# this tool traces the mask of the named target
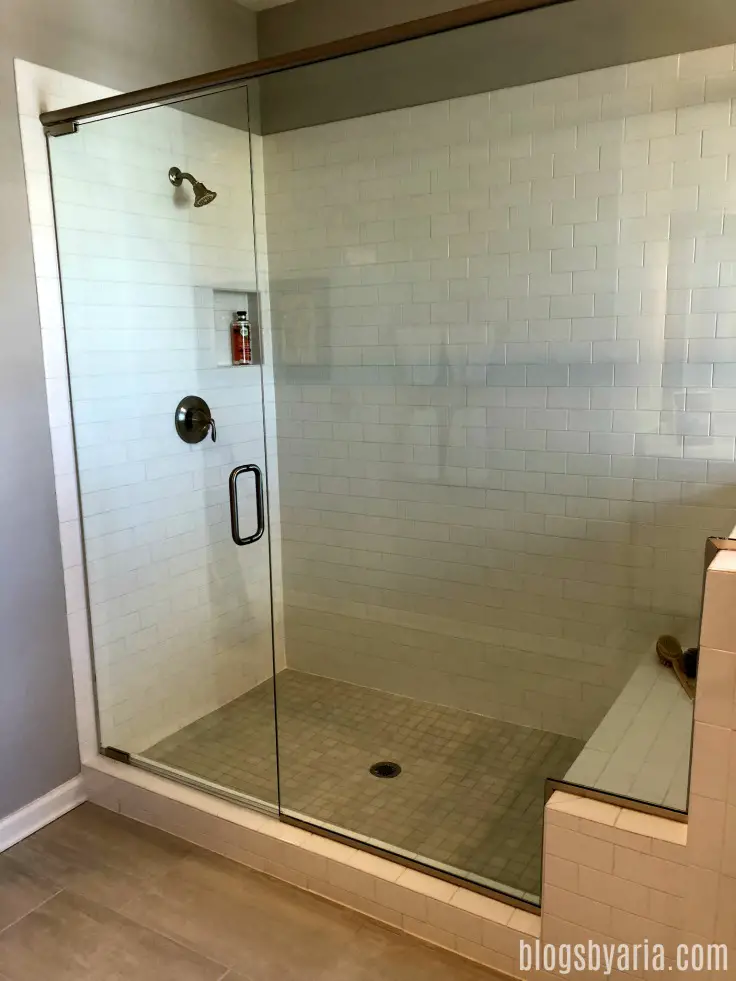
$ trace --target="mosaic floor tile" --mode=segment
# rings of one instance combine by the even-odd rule
[[[281,806],[318,823],[323,822],[416,854],[431,861],[538,896],[541,877],[541,848],[544,778],[562,778],[583,747],[583,741],[288,669],[277,677]],[[274,804],[278,801],[273,713],[273,685],[269,681],[145,751],[146,757]],[[395,779],[380,779],[369,773],[374,762],[397,761],[403,770]]]

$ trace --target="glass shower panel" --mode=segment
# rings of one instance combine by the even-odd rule
[[[282,815],[346,835],[534,902],[540,895],[543,784],[549,776],[679,811],[686,809],[692,723],[691,692],[657,656],[657,641],[674,652],[697,646],[705,538],[731,532],[735,469],[732,422],[727,418],[731,320],[728,310],[732,191],[727,182],[730,96],[693,105],[677,82],[688,55],[570,75],[571,51],[552,46],[546,82],[533,53],[535,33],[575,15],[571,4],[282,74],[261,81],[281,509],[286,667],[276,676]],[[692,65],[720,70],[716,53],[698,53]]]
[[[81,127],[77,134],[49,140],[61,269],[101,744],[161,772],[274,808],[277,800],[269,536],[265,523],[266,464],[262,399],[264,334],[261,290],[256,267],[250,129],[244,92],[116,117]],[[238,330],[238,364],[234,364],[233,323],[243,311]]]
[[[510,181],[515,144],[507,107],[492,113],[489,92],[413,106],[417,78],[430,78],[438,99],[443,85],[438,38],[262,81],[268,246],[274,333],[287,668],[277,675],[281,814],[390,850],[413,861],[535,903],[539,893],[544,778],[562,778],[583,747],[585,731],[600,710],[592,691],[584,703],[579,679],[558,678],[555,659],[574,646],[577,609],[564,609],[561,585],[531,574],[519,553],[544,529],[546,431],[527,433],[527,411],[546,407],[527,397],[526,357],[548,342],[528,342],[535,299],[529,296],[530,181]],[[382,87],[365,87],[365,77],[385,79]],[[543,431],[542,411],[532,428]]]
[[[733,51],[717,49],[587,72],[594,49],[547,43],[541,61],[539,39],[575,37],[576,4],[568,4],[264,78],[250,86],[251,126],[245,89],[84,126],[77,135],[50,140],[102,745],[141,764],[308,825],[533,904],[539,902],[544,785],[548,777],[674,811],[687,808],[694,680],[683,670],[696,661],[705,539],[731,534],[736,482],[733,376]]]

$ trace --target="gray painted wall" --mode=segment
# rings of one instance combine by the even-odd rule
[[[0,0],[0,271],[0,385],[5,423],[0,428],[0,787],[0,819],[73,777],[79,770],[70,663],[66,627],[64,591],[32,253],[14,87],[13,58],[18,57],[120,89],[131,89],[247,61],[256,56],[254,15],[229,0]]]
[[[258,36],[259,56],[264,57],[470,5],[482,0],[340,0],[295,0],[295,2],[262,11],[258,18]],[[641,56],[647,57],[727,43],[736,37],[736,19],[732,0],[627,0],[582,0],[573,6],[599,8],[600,16],[610,29],[612,49],[626,39],[633,45],[644,43],[656,49],[655,53]],[[536,55],[544,58],[549,50],[562,40],[560,33],[556,32],[539,45]],[[574,46],[580,48],[580,39],[572,38]]]
[[[270,133],[563,76],[588,70],[733,42],[736,38],[736,19],[732,0],[618,0],[575,0],[569,3],[519,15],[264,79],[261,84],[263,132]],[[361,0],[300,0],[262,12],[259,18],[259,53],[264,56],[353,34],[462,5],[458,0],[381,0],[368,4]]]
[[[258,37],[259,55],[263,57],[373,30],[474,4],[483,0],[396,0],[295,0],[295,2],[261,11],[258,16]]]

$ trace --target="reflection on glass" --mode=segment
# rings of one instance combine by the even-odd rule
[[[264,82],[267,229],[274,326],[287,670],[277,676],[282,810],[412,854],[420,860],[533,899],[539,895],[543,779],[563,778],[678,810],[686,807],[692,723],[691,696],[656,655],[657,639],[668,634],[685,650],[697,646],[704,538],[730,531],[735,443],[716,415],[727,406],[727,342],[714,340],[719,320],[719,258],[727,247],[725,157],[706,163],[695,149],[705,131],[727,125],[729,105],[678,106],[675,58],[508,88],[447,91],[469,81],[471,66],[443,84],[443,63],[407,46],[406,58],[424,78],[433,62],[433,101],[421,105],[409,73],[383,74],[384,84],[371,90],[346,60]],[[458,32],[432,46],[472,50],[471,32]],[[399,64],[395,50],[362,56],[362,64]],[[399,777],[372,776],[373,763],[399,763]],[[672,105],[667,119],[650,111],[666,90]]]
[[[535,80],[519,24],[564,24],[572,3],[533,19],[514,18],[263,80],[249,90],[260,132],[242,119],[245,98],[151,111],[85,127],[80,136],[52,144],[103,742],[235,792],[279,805],[281,813],[533,902],[539,900],[544,779],[551,776],[676,810],[686,809],[692,722],[692,696],[672,666],[697,643],[705,538],[729,533],[736,500],[732,381],[732,196],[727,166],[732,106],[720,87],[696,104],[678,81],[678,69],[723,75],[722,54],[707,52],[578,74],[574,64]],[[233,468],[250,462],[267,474],[269,528],[261,540],[240,550],[232,541],[226,479]],[[172,410],[188,393],[205,398],[217,423],[217,439],[188,447],[175,438]],[[166,176],[175,165],[218,194],[196,210],[197,186],[171,187]],[[233,331],[246,315],[253,364],[233,364]],[[254,484],[240,483],[240,528],[257,521]]]
[[[277,801],[268,537],[240,550],[231,538],[228,476],[237,465],[256,464],[265,471],[260,366],[232,366],[230,327],[237,311],[249,310],[257,327],[258,312],[250,151],[245,92],[227,104],[205,100],[118,117],[90,125],[74,136],[50,141],[83,517],[101,744],[274,806]],[[242,534],[257,526],[255,484],[244,476],[236,489]]]

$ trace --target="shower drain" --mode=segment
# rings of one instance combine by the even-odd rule
[[[401,772],[401,767],[398,763],[392,762],[379,762],[370,767],[370,773],[375,776],[381,778],[393,778],[398,776]]]

